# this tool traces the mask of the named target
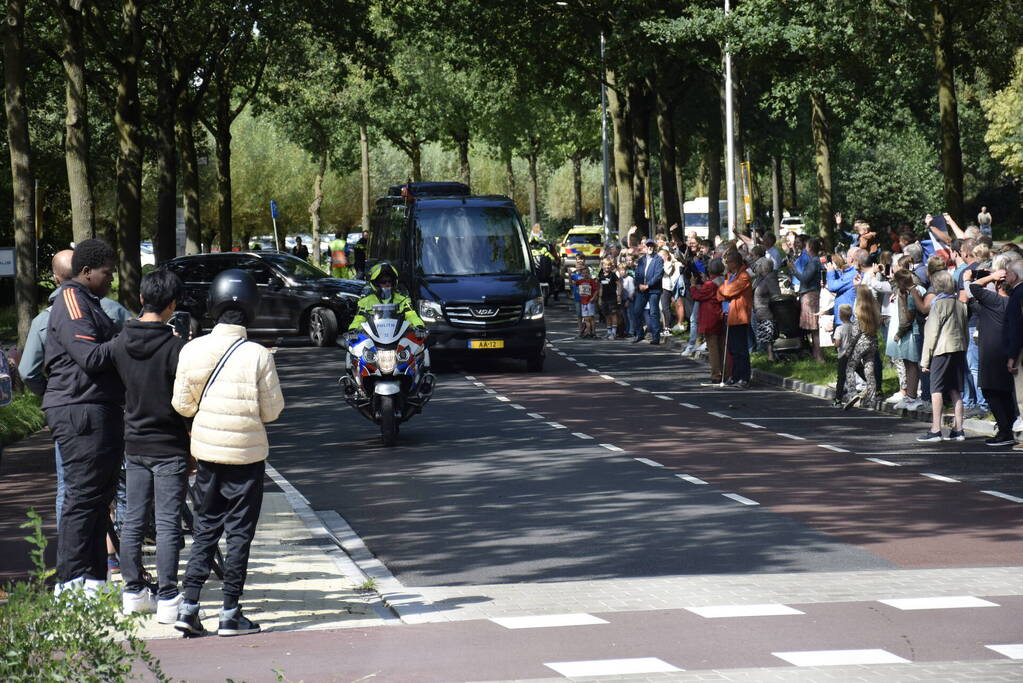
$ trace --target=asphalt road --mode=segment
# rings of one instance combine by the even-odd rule
[[[1023,495],[1023,472],[1009,451],[985,449],[981,439],[931,446],[912,441],[921,425],[861,411],[837,412],[823,401],[773,389],[717,390],[698,386],[706,370],[665,346],[574,339],[567,314],[556,309],[551,316],[549,360],[544,374],[527,374],[516,363],[465,360],[441,373],[436,397],[423,413],[402,427],[399,447],[384,450],[375,427],[344,404],[333,381],[340,372],[342,352],[303,348],[280,349],[276,358],[289,408],[271,430],[274,466],[320,510],[337,510],[403,584],[417,586],[465,585],[678,575],[1014,564],[1023,554],[1018,508],[981,490]]]

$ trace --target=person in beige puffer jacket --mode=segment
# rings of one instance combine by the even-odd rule
[[[227,550],[224,560],[223,603],[217,635],[232,636],[259,632],[259,625],[243,616],[238,602],[244,589],[250,545],[253,539],[262,501],[266,459],[270,450],[264,423],[276,420],[285,406],[272,354],[264,346],[246,340],[246,326],[254,320],[260,295],[252,276],[238,270],[227,270],[217,276],[211,286],[209,312],[218,322],[209,335],[192,340],[181,349],[175,379],[172,405],[182,416],[194,418],[191,433],[191,453],[197,461],[196,485],[198,498],[191,554],[183,582],[184,589],[175,628],[191,637],[206,632],[199,617],[199,595],[211,569],[213,556],[221,535],[227,535]]]

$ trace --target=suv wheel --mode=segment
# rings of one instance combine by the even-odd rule
[[[526,371],[530,373],[538,373],[543,371],[545,358],[545,354],[543,350],[540,350],[539,352],[526,358]]]
[[[308,325],[310,341],[317,347],[335,346],[337,340],[338,326],[336,315],[332,310],[322,307],[318,307],[311,311]]]

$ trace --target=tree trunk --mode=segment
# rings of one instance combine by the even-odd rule
[[[515,189],[515,177],[513,165],[513,156],[510,148],[501,149],[505,164],[506,186],[508,197],[514,201]]]
[[[313,200],[309,207],[309,211],[311,220],[313,265],[320,266],[321,207],[324,195],[322,190],[323,180],[326,172],[328,159],[328,152],[323,150],[320,157],[314,183],[313,191],[314,195]]]
[[[707,171],[708,227],[708,238],[713,239],[721,234],[721,221],[720,208],[724,147],[724,139],[722,106],[709,108],[708,116],[708,133],[707,148],[705,154],[705,164]]]
[[[780,230],[780,224],[783,212],[782,181],[782,172],[781,161],[778,156],[771,156],[771,180],[772,202],[772,217],[773,229],[777,234]]]
[[[59,14],[64,40],[61,58],[65,74],[65,101],[66,107],[65,130],[65,152],[72,217],[73,238],[76,243],[94,237],[96,232],[95,211],[89,154],[89,132],[85,67],[85,48],[82,11],[74,8],[69,0],[63,0]]]
[[[465,134],[456,136],[455,139],[458,149],[459,163],[459,181],[471,187],[471,178],[469,156],[469,136],[467,132]]]
[[[955,61],[952,31],[945,10],[944,1],[932,0],[933,50],[938,83],[938,99],[942,141],[942,162],[945,208],[959,224],[963,224],[965,217],[962,155],[960,137],[958,110],[954,71]]]
[[[421,143],[417,140],[413,140],[410,144],[410,151],[409,155],[411,163],[412,178],[413,182],[422,182]]]
[[[361,227],[363,232],[368,232],[370,227],[371,202],[370,195],[370,164],[369,149],[368,128],[366,124],[360,124],[360,141],[361,161],[360,168],[361,186],[362,206]],[[326,170],[324,163],[323,173]]]
[[[231,174],[231,148],[232,138],[230,130],[231,123],[229,119],[222,119],[218,116],[215,140],[217,163],[218,226],[217,235],[217,242],[221,252],[230,252],[232,248],[233,234],[233,208]]]
[[[538,153],[534,150],[530,150],[527,156],[530,183],[529,186],[529,204],[530,226],[539,222],[538,201]]]
[[[180,144],[182,167],[182,192],[184,201],[186,237],[185,254],[200,253],[202,246],[201,221],[199,199],[199,175],[198,160],[194,134],[194,115],[188,103],[182,103],[179,109],[177,134]]]
[[[694,197],[702,197],[708,195],[708,191],[709,168],[707,164],[708,155],[705,153],[700,156],[697,171],[697,176],[695,180]]]
[[[161,41],[160,54],[156,66],[156,82],[157,96],[156,113],[157,203],[155,246],[154,252],[156,263],[160,264],[177,256],[177,155],[175,129],[175,124],[177,109],[177,94],[174,87],[171,67],[168,62]]]
[[[788,206],[790,209],[794,209],[798,208],[797,180],[795,159],[789,159],[788,163],[789,179],[789,185],[788,198],[789,202]]]
[[[633,177],[634,161],[632,151],[632,137],[626,107],[626,99],[617,87],[614,72],[609,69],[606,73],[607,88],[608,112],[612,122],[614,142],[613,150],[618,231],[624,238],[634,223],[634,194]]]
[[[142,116],[139,89],[139,60],[142,48],[141,22],[139,8],[134,0],[124,0],[122,8],[124,50],[122,59],[118,67],[118,76],[115,119],[119,145],[119,156],[117,162],[117,212],[119,300],[128,310],[140,310],[139,291],[142,274],[140,249],[142,212],[142,167],[143,163]]]
[[[582,188],[582,154],[577,152],[572,158],[573,180],[573,200],[574,218],[575,224],[580,225],[583,221]]]
[[[36,255],[34,189],[34,178],[32,172],[28,106],[26,96],[26,49],[24,35],[25,13],[25,0],[7,0],[5,21],[6,30],[2,31],[5,90],[5,110],[7,126],[7,138],[11,164],[16,273],[15,285],[15,301],[17,317],[19,348],[24,348],[31,322],[37,312],[36,279]]]
[[[629,90],[629,118],[632,126],[634,155],[634,192],[635,200],[634,209],[635,223],[643,234],[652,236],[656,229],[652,221],[652,204],[650,174],[650,151],[649,147],[651,110],[650,103],[650,90],[642,85]]]
[[[830,161],[829,136],[829,122],[824,94],[817,92],[811,92],[811,128],[813,137],[818,207],[818,226],[819,234],[829,245],[834,246],[834,238],[832,208],[832,183]]]
[[[659,167],[661,192],[664,215],[664,222],[670,227],[677,224],[681,226],[681,212],[676,175],[677,167],[671,107],[664,96],[662,88],[658,88],[655,98],[659,147]]]

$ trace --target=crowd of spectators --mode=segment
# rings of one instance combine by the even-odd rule
[[[731,240],[699,238],[694,232],[682,237],[676,226],[664,227],[651,238],[638,235],[635,227],[618,243],[609,245],[589,297],[606,326],[605,337],[657,344],[674,333],[685,339],[682,357],[707,356],[710,365],[707,384],[743,388],[750,384],[750,353],[760,352],[773,362],[779,353],[808,354],[818,362],[827,359],[824,349],[835,348],[835,407],[879,409],[884,402],[898,410],[929,410],[933,423],[919,441],[963,440],[963,419],[993,416],[998,433],[987,441],[990,446],[1014,445],[1014,432],[1022,432],[1017,397],[1023,400],[1023,374],[1017,371],[1023,346],[1023,289],[1015,286],[1023,277],[1023,251],[1012,242],[996,248],[990,235],[990,214],[984,211],[987,222],[961,229],[950,215],[926,216],[921,226],[905,224],[879,231],[860,219],[847,228],[842,214],[835,214],[835,245],[805,234],[788,233],[779,238],[769,231],[754,231]],[[895,368],[899,388],[888,397],[881,394],[883,367]],[[946,401],[952,408],[952,428],[943,434],[941,420]],[[585,336],[597,336],[593,326],[587,326]],[[782,336],[784,351],[776,349]]]

